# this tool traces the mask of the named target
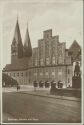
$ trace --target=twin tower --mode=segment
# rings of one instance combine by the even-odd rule
[[[18,59],[26,58],[30,58],[32,55],[32,50],[31,43],[28,30],[28,26],[26,32],[24,45],[23,46],[21,35],[19,26],[18,19],[17,20],[15,30],[13,40],[11,46],[11,63],[15,63]]]

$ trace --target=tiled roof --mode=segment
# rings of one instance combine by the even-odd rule
[[[4,71],[12,71],[25,70],[29,67],[31,63],[31,59],[29,58],[22,58],[24,59],[19,59],[17,63],[13,64],[7,64],[3,70]]]
[[[81,48],[77,41],[75,39],[69,49],[69,51],[74,51],[75,48],[76,50],[76,48],[80,50]]]
[[[21,70],[25,70],[27,68],[21,65],[9,64],[7,64],[3,70],[4,71],[14,71]]]

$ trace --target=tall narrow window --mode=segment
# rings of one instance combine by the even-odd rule
[[[28,74],[26,71],[26,78]]]
[[[52,64],[55,64],[55,57],[53,55],[52,60]]]
[[[70,74],[70,69],[68,69],[68,74]]]
[[[68,77],[68,82],[69,84],[70,80]]]
[[[15,78],[15,73],[13,75]]]
[[[22,71],[21,76],[23,76],[23,72]]]
[[[19,76],[19,73],[17,73],[17,76]]]

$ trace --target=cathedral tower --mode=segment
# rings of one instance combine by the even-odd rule
[[[32,55],[32,50],[30,38],[28,30],[28,26],[27,28],[25,37],[24,48],[24,57],[31,57]]]
[[[17,18],[17,20],[15,30],[15,31],[12,43],[11,48],[11,63],[15,63],[16,62],[18,58],[22,58],[23,56],[23,47],[22,40],[21,36],[20,31],[18,20]]]

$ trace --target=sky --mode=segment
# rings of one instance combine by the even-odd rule
[[[12,1],[3,2],[1,7],[2,7],[1,15],[2,19],[2,48],[3,62],[2,67],[6,66],[5,65],[10,63],[11,57],[11,44],[13,39],[14,33],[17,18],[18,16],[18,18],[20,29],[22,40],[23,44],[25,40],[26,29],[28,25],[28,28],[31,41],[32,47],[37,47],[38,45],[38,40],[42,38],[43,38],[43,31],[45,30],[52,29],[52,32],[53,36],[58,35],[59,35],[59,38],[60,42],[66,42],[66,47],[69,48],[69,47],[75,39],[82,47],[83,39],[83,5],[82,0],[44,0],[46,1],[38,0],[33,1],[35,0],[28,1],[22,0],[18,2],[16,1]]]

